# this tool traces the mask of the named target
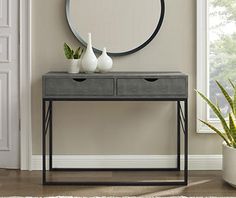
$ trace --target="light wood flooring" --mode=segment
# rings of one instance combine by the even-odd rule
[[[41,183],[41,171],[34,171],[30,172],[28,171],[6,170],[0,169],[0,197],[7,196],[85,196],[89,197],[96,196],[144,196],[148,197],[161,196],[225,196],[236,197],[236,189],[227,184],[222,179],[220,171],[190,171],[189,182],[189,186],[147,187],[92,187],[70,186],[43,186]],[[77,179],[87,179],[96,180],[100,179],[111,180],[131,180],[146,179],[149,177],[153,180],[155,173],[145,172],[136,174],[128,172],[94,172],[92,173],[82,173],[76,176]],[[75,173],[67,173],[67,179],[71,174],[71,178],[75,178]],[[59,173],[55,178],[60,179],[66,175],[59,175],[63,173]],[[168,175],[162,178],[173,177]]]

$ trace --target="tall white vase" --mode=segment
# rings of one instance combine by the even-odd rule
[[[98,62],[97,67],[99,72],[107,72],[112,69],[113,62],[111,58],[111,57],[108,56],[106,50],[106,48],[104,48],[102,54],[98,59]]]
[[[92,73],[96,71],[97,66],[97,62],[98,62],[97,58],[94,53],[92,47],[91,33],[88,33],[88,35],[87,48],[82,60],[82,64],[83,72],[88,73]]]

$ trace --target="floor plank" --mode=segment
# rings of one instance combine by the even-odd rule
[[[188,186],[171,187],[91,187],[69,186],[41,186],[41,171],[33,171],[1,170],[0,168],[0,196],[85,196],[89,197],[94,196],[145,196],[149,197],[158,196],[232,196],[236,196],[236,189],[232,187],[223,181],[221,175],[221,171],[190,171],[189,184]],[[153,180],[155,175],[149,172],[144,172],[136,174],[129,172],[109,172],[103,173],[96,172],[92,173],[83,173],[75,178],[84,179],[97,179],[101,178],[103,179],[120,181],[118,180],[142,179],[146,180],[149,176]],[[66,177],[74,178],[76,176],[72,173],[67,173]],[[167,174],[162,173],[163,178],[173,177],[173,175],[168,176]],[[57,173],[57,177],[59,177],[60,173]],[[62,177],[66,176],[61,173]]]

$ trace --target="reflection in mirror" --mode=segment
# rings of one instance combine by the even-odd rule
[[[99,49],[106,47],[109,52],[116,53],[126,52],[137,48],[147,41],[154,33],[157,28],[158,24],[160,25],[163,16],[163,0],[68,0],[69,5],[67,5],[67,16],[71,27],[76,36],[81,40],[86,41],[88,32],[92,32],[93,47]]]

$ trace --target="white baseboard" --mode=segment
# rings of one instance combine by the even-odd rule
[[[66,168],[171,168],[176,166],[176,156],[172,155],[54,155],[53,158],[53,168],[59,168],[61,167]],[[189,155],[189,170],[221,170],[222,166],[222,155]],[[42,170],[42,159],[41,155],[32,155],[32,170]],[[181,156],[181,167],[183,170],[183,156]]]

